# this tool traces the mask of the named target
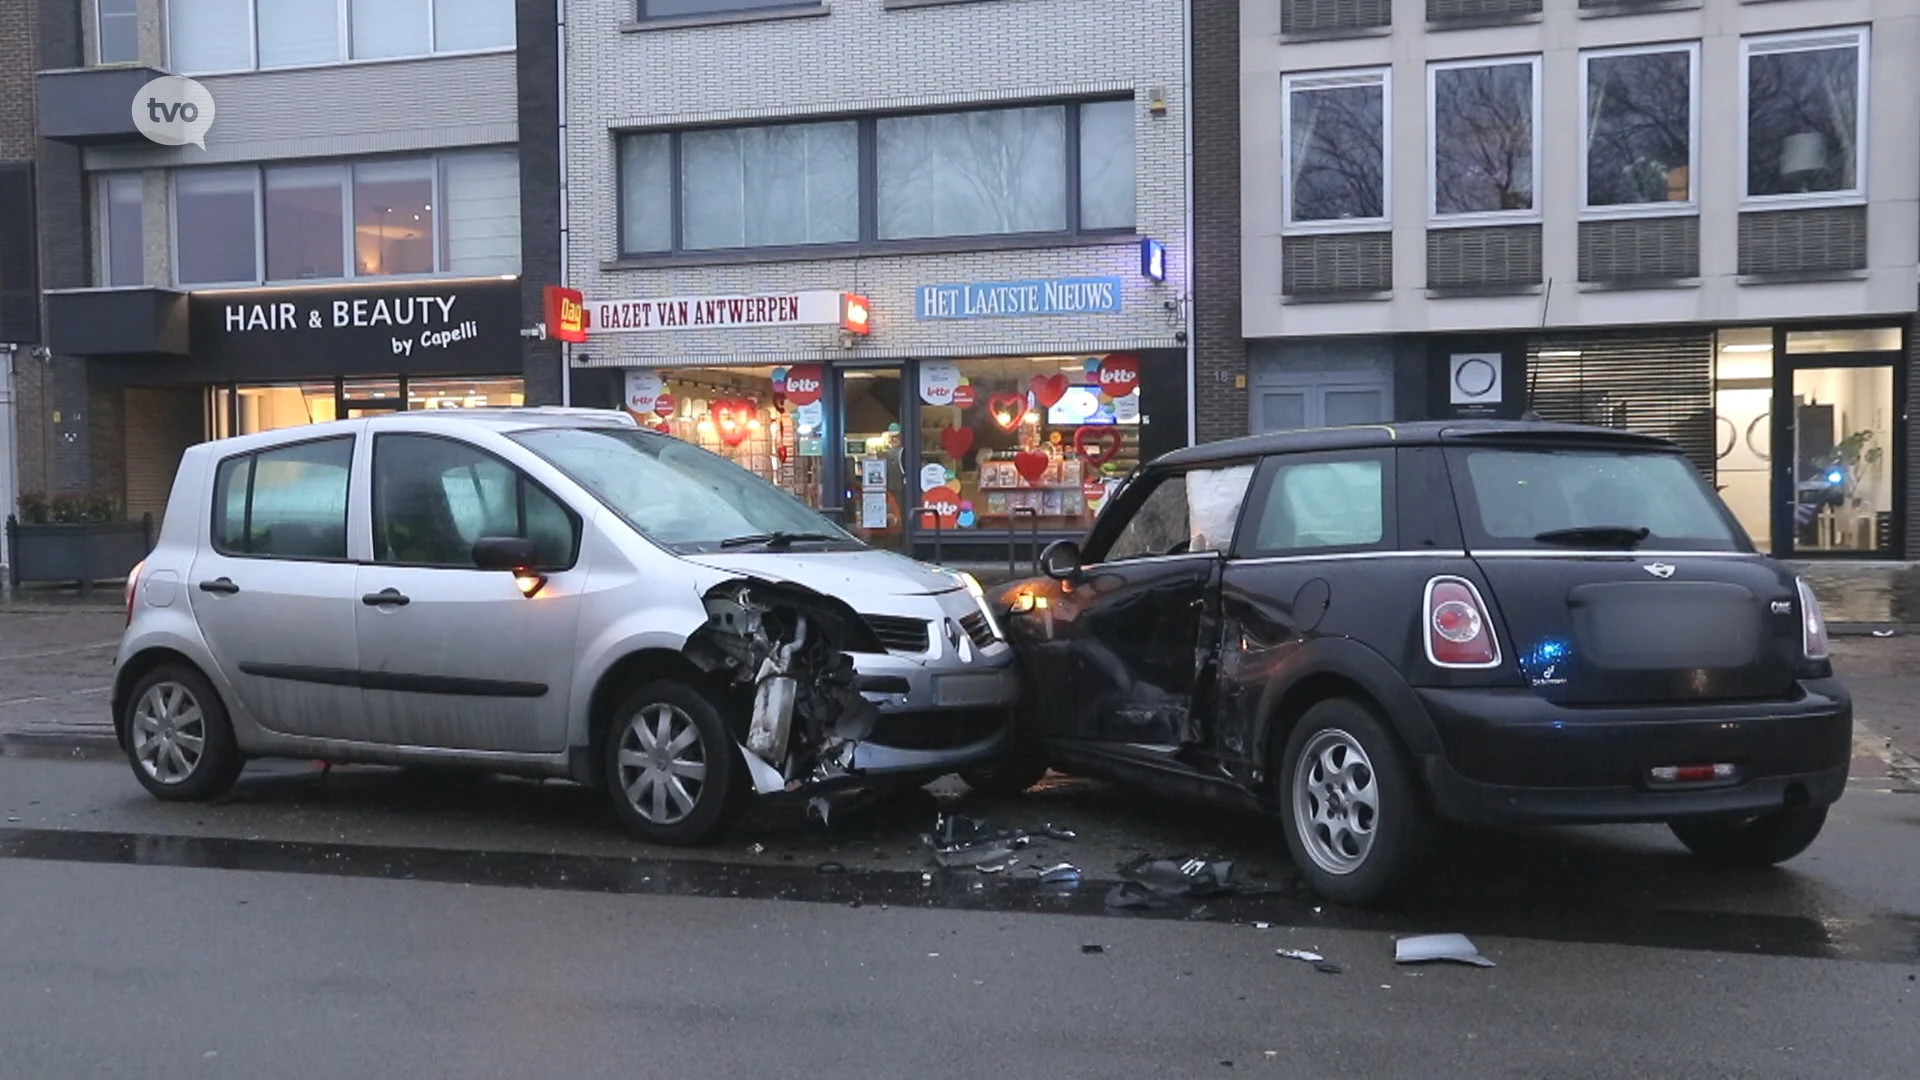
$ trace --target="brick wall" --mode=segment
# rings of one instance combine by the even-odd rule
[[[93,403],[84,360],[57,355],[47,362],[22,362],[17,413],[21,448],[20,483],[22,490],[52,494],[93,491],[91,449]],[[90,286],[91,246],[80,151],[72,146],[42,140],[37,143],[37,190],[43,290]],[[83,54],[82,4],[77,0],[24,0],[37,6],[40,68],[80,67]]]
[[[31,160],[34,156],[34,73],[37,67],[37,3],[26,0],[6,0],[0,3],[0,161]]]
[[[604,335],[581,347],[595,367],[638,364],[1031,353],[1174,346],[1178,325],[1165,306],[1187,289],[1182,78],[1183,0],[1018,0],[890,8],[881,0],[835,0],[827,15],[622,33],[630,4],[567,0],[570,85],[568,149],[571,280],[590,300],[814,289],[862,291],[873,301],[874,334],[854,350],[839,349],[832,327],[811,327]],[[619,252],[614,130],[976,106],[1044,98],[1131,96],[1135,102],[1137,232],[1163,240],[1170,254],[1167,284],[1154,286],[1139,275],[1137,242],[815,260],[766,261],[743,265],[603,268]],[[1124,310],[1116,314],[921,322],[915,318],[914,288],[929,284],[1098,275],[1125,281]],[[1155,116],[1146,105],[1155,88],[1166,93],[1167,114]]]
[[[1195,251],[1194,313],[1198,439],[1205,442],[1247,434],[1249,422],[1248,392],[1242,385],[1249,370],[1242,322],[1240,5],[1230,0],[1193,0],[1193,21],[1195,222],[1193,239]]]

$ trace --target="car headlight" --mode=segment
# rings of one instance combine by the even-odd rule
[[[1006,636],[996,616],[987,600],[985,590],[975,577],[969,573],[962,572],[958,576],[974,600],[979,611],[986,620],[996,640],[1006,640]]]

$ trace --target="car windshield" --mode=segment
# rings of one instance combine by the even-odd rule
[[[1717,497],[1681,455],[1671,453],[1600,450],[1468,447],[1449,450],[1450,469],[1469,541],[1477,548],[1596,550],[1645,549],[1743,551],[1752,549]]]
[[[513,438],[563,471],[650,540],[679,553],[757,549],[851,550],[862,546],[859,541],[779,488],[721,457],[665,435],[629,429],[599,428],[548,428],[519,433]]]

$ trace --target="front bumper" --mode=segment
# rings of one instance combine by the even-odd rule
[[[1648,707],[1567,708],[1551,705],[1529,690],[1417,690],[1445,752],[1420,756],[1420,767],[1439,816],[1450,820],[1478,823],[1582,823],[1661,822],[1684,818],[1763,813],[1794,802],[1825,807],[1842,797],[1852,757],[1852,705],[1840,683],[1827,679],[1801,683],[1802,696],[1790,701]],[[1661,784],[1652,777],[1656,766],[1733,764],[1733,778],[1687,784]]]

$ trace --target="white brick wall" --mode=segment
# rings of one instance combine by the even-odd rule
[[[874,333],[853,349],[841,349],[833,327],[680,331],[598,335],[576,349],[597,366],[1009,354],[1172,346],[1177,324],[1164,305],[1186,291],[1182,0],[976,0],[929,7],[887,9],[883,0],[831,0],[827,16],[623,32],[634,6],[621,0],[567,0],[569,282],[590,300],[817,289],[860,291],[873,301]],[[605,266],[618,255],[615,131],[837,113],[864,113],[1035,98],[1119,94],[1135,96],[1137,230],[1168,245],[1168,283],[1154,286],[1139,275],[1137,242],[1001,251],[762,262],[743,265],[623,268]],[[1118,276],[1126,283],[1124,309],[1119,314],[934,321],[915,320],[914,288],[929,284],[1036,279],[1066,276]],[[1167,94],[1168,113],[1152,116],[1146,104],[1154,87]]]

